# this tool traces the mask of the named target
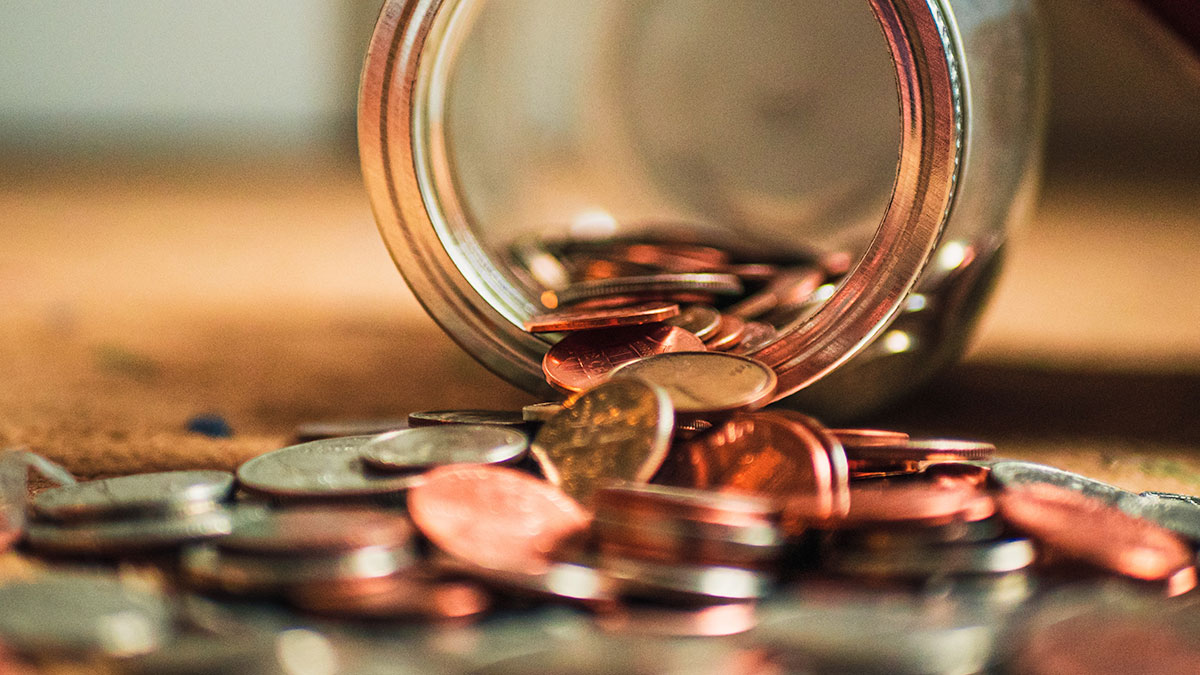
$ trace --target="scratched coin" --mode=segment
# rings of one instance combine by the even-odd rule
[[[563,332],[632,325],[666,321],[680,314],[680,310],[678,304],[665,302],[652,302],[616,308],[583,309],[573,308],[534,316],[524,322],[523,326],[525,330],[532,333]]]
[[[247,491],[280,499],[392,498],[400,495],[422,480],[420,474],[381,474],[366,469],[361,457],[362,448],[375,436],[359,436],[314,441],[281,449],[250,459],[239,467],[237,475],[240,486]]]
[[[543,425],[534,439],[531,452],[548,480],[581,503],[587,504],[604,482],[613,481],[647,482],[661,466],[667,454],[673,429],[674,417],[668,395],[663,389],[634,379],[616,379],[597,387],[568,403],[564,411]]]
[[[680,351],[705,351],[704,342],[682,328],[656,323],[638,326],[582,331],[569,334],[549,349],[543,360],[542,368],[548,382],[558,389],[573,392],[589,389],[607,379],[612,370],[627,362],[655,354]]]
[[[683,416],[721,415],[741,410],[753,410],[767,404],[773,396],[777,381],[776,373],[768,366],[748,357],[718,352],[675,352],[652,356],[625,364],[613,372],[612,378],[635,378],[661,387],[667,394],[677,414]]]
[[[131,475],[54,487],[39,493],[32,501],[33,510],[39,518],[58,521],[73,521],[108,518],[134,514],[146,515],[211,510],[216,502],[226,499],[232,491],[234,479],[232,474],[222,471],[174,471]]]
[[[730,351],[736,354],[752,354],[772,343],[778,335],[777,329],[773,325],[757,321],[747,321],[744,330],[737,344]]]
[[[384,434],[367,443],[362,450],[362,458],[369,466],[386,471],[415,471],[435,466],[451,464],[497,464],[517,461],[524,455],[529,443],[525,434],[511,426],[454,424],[413,428]]]
[[[442,552],[480,567],[536,574],[549,568],[549,555],[563,540],[584,530],[588,526],[589,516],[574,500],[552,485],[517,470],[493,466],[457,465],[436,468],[430,471],[425,482],[409,492],[408,510],[418,528]]]
[[[702,340],[708,339],[718,330],[721,320],[721,313],[716,309],[707,305],[689,305],[677,316],[667,321],[671,325],[679,327],[695,335]]]
[[[770,312],[783,310],[801,305],[810,298],[825,279],[825,274],[816,268],[797,268],[782,271],[763,289],[739,301],[727,310],[728,314],[744,319],[756,319]]]

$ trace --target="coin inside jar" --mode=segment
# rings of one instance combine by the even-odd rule
[[[667,321],[671,325],[679,327],[692,333],[702,340],[706,340],[718,330],[721,320],[721,313],[716,309],[707,305],[689,305],[676,317]]]
[[[680,328],[659,323],[628,327],[602,329],[570,333],[550,348],[543,359],[542,368],[548,383],[561,390],[575,392],[586,390],[605,381],[613,370],[624,363],[655,354],[682,351],[705,351],[704,343],[694,335]]]
[[[450,464],[497,464],[517,461],[523,456],[528,445],[528,438],[520,431],[510,427],[482,425],[457,424],[413,428],[380,435],[363,446],[362,457],[366,464],[380,470],[405,472]]]
[[[537,315],[525,321],[523,325],[525,330],[532,333],[565,332],[621,326],[627,326],[666,321],[681,314],[679,307],[676,303],[653,302],[608,309],[588,309],[570,308],[551,313]]]
[[[36,515],[41,518],[58,521],[74,521],[115,517],[125,515],[149,515],[211,510],[216,503],[227,498],[233,490],[234,475],[223,471],[174,471],[131,475],[60,486],[44,490],[33,498],[31,505]]]
[[[718,352],[676,352],[652,356],[627,363],[614,371],[611,377],[618,378],[628,377],[639,379],[664,388],[677,414],[684,416],[720,415],[759,408],[769,402],[774,395],[777,379],[773,369],[748,357]]]
[[[742,292],[742,282],[735,276],[730,274],[714,273],[676,273],[641,276],[625,276],[608,279],[600,279],[576,282],[556,294],[559,305],[566,305],[593,298],[618,295],[638,296],[643,294],[658,295],[672,293],[692,293],[696,292],[735,295]]]

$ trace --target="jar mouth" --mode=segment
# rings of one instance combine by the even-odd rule
[[[654,140],[670,134],[671,102],[652,101],[649,106],[625,90],[662,83],[672,72],[646,74],[649,84],[638,82],[636,57],[600,58],[588,68],[610,96],[565,103],[579,126],[613,124],[588,104],[625,123],[618,133],[609,130],[605,147],[585,137],[556,154],[553,142],[503,129],[523,125],[505,112],[543,113],[520,91],[506,91],[516,80],[477,49],[487,41],[472,32],[497,23],[482,0],[445,0],[414,8],[395,1],[386,4],[365,69],[359,122],[363,165],[382,232],[417,297],[458,342],[498,373],[530,390],[541,387],[540,358],[551,342],[523,331],[520,324],[545,308],[541,287],[515,271],[503,254],[508,245],[530,238],[522,223],[558,236],[597,238],[617,233],[629,235],[648,222],[657,234],[685,221],[714,239],[744,243],[756,233],[728,228],[727,199],[705,212],[704,207],[704,171],[660,171],[662,162],[677,160],[679,139]],[[889,183],[873,197],[880,225],[832,227],[817,233],[820,246],[850,247],[857,262],[837,286],[825,287],[826,302],[755,353],[780,374],[780,397],[811,383],[855,353],[888,323],[928,260],[953,198],[963,138],[963,103],[950,27],[939,5],[915,0],[874,0],[867,18],[884,29],[880,52],[892,99],[884,124],[891,125]],[[604,186],[616,199],[574,194],[570,209],[545,208],[555,198],[568,203],[554,183],[541,191],[516,184],[554,181],[536,170],[590,153],[605,159],[572,178],[574,188],[624,171],[632,152],[647,165],[649,189]],[[764,204],[755,223],[767,223],[757,248],[767,254],[798,240],[791,253],[799,256],[812,237],[785,219],[772,231],[770,207],[799,180],[789,177],[774,194],[764,188],[728,211],[739,215]],[[751,176],[802,175],[802,171],[777,171],[780,160],[767,150],[750,149],[735,168]],[[647,18],[623,16],[614,24],[627,33]],[[611,144],[614,133],[625,140],[643,131],[642,139],[623,146]],[[524,207],[504,196],[529,188]],[[644,207],[666,193],[671,208]],[[545,75],[547,64],[534,64],[525,76]],[[505,175],[505,153],[519,148],[507,171],[520,178]],[[629,115],[650,121],[630,131]],[[566,94],[551,91],[541,103],[551,104]],[[569,89],[573,80],[558,73],[557,86]],[[546,134],[554,133],[553,121],[537,120]],[[871,197],[857,194],[854,205],[871,204]],[[552,6],[532,1],[521,5],[536,10]],[[582,15],[575,27],[597,25]],[[666,0],[658,6],[688,4],[683,0]],[[730,154],[719,142],[710,152]],[[489,123],[489,100],[498,107]],[[868,164],[878,174],[878,155]],[[462,149],[490,147],[486,154]],[[523,20],[538,20],[537,10]]]

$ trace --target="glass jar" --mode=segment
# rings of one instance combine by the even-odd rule
[[[532,393],[549,393],[540,366],[551,339],[522,331],[523,320],[541,311],[545,287],[512,264],[511,247],[538,237],[589,239],[685,231],[699,242],[725,242],[766,261],[833,252],[848,254],[847,274],[817,292],[820,303],[752,354],[777,370],[780,396],[834,420],[860,416],[912,389],[961,353],[998,270],[1008,229],[1027,212],[1033,197],[1041,142],[1040,65],[1032,0],[575,0],[387,0],[368,51],[360,94],[359,127],[361,162],[376,218],[393,257],[421,304],[460,345],[494,372]]]

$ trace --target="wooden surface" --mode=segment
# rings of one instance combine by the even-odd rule
[[[286,165],[188,167],[169,171],[118,166],[9,172],[0,177],[0,209],[5,235],[0,265],[0,446],[25,445],[86,476],[186,467],[228,467],[285,443],[295,424],[316,419],[395,416],[412,410],[455,407],[512,408],[532,401],[473,363],[426,317],[395,271],[375,228],[357,172],[352,165],[315,161]],[[1200,193],[1189,179],[1138,175],[1120,180],[1052,175],[1035,220],[1016,236],[1007,272],[968,360],[909,403],[876,422],[926,434],[966,436],[996,441],[1003,454],[1046,461],[1137,489],[1200,492],[1200,298]],[[236,431],[231,439],[211,439],[186,432],[187,419],[202,412],[223,415]]]

